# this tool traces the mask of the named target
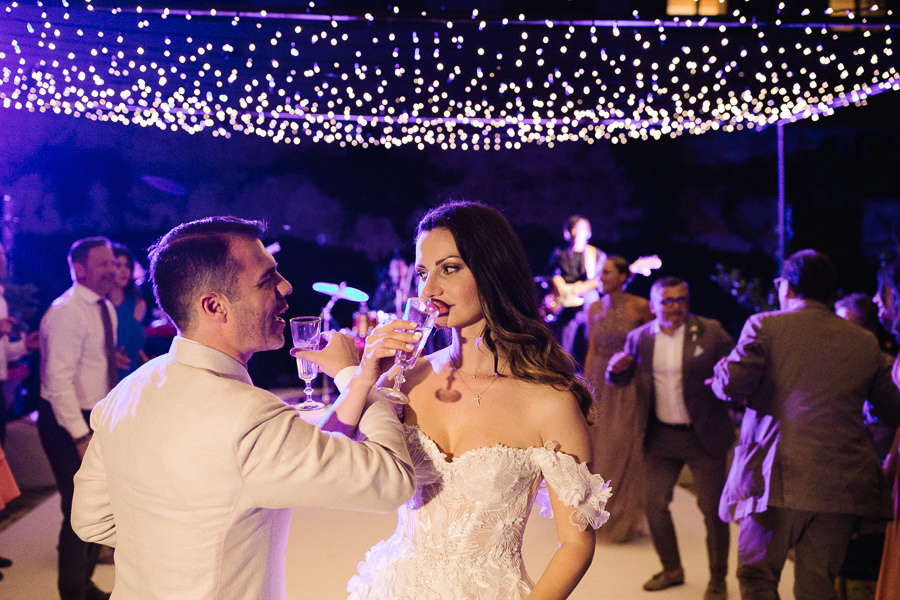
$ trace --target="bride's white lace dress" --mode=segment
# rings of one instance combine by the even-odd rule
[[[474,449],[448,460],[435,443],[415,426],[404,425],[408,445],[415,467],[418,484],[416,495],[398,510],[398,527],[392,536],[371,548],[348,585],[351,600],[519,600],[529,593],[533,584],[525,570],[521,553],[523,535],[533,503],[538,502],[543,516],[551,516],[549,497],[543,479],[567,506],[576,508],[571,521],[582,529],[600,527],[610,515],[603,509],[610,494],[608,484],[569,455],[557,451],[555,444],[548,442],[545,447],[522,449],[498,445]]]

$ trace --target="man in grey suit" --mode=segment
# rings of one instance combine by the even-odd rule
[[[669,508],[681,469],[686,463],[690,468],[697,486],[699,508],[703,514],[707,533],[707,549],[710,567],[710,580],[704,596],[705,600],[720,600],[726,597],[726,578],[729,540],[728,525],[718,518],[717,509],[726,474],[726,456],[735,438],[728,408],[716,399],[704,383],[712,374],[713,365],[733,347],[733,340],[718,321],[690,314],[688,284],[681,279],[670,277],[656,281],[651,288],[650,307],[657,319],[629,332],[624,350],[611,358],[606,376],[611,384],[625,385],[633,380],[640,409],[646,416],[639,421],[645,426],[639,433],[644,439],[645,461],[645,499],[650,533],[664,569],[644,584],[644,590],[655,591],[684,583],[684,576],[675,531]]]
[[[788,258],[776,283],[781,310],[756,314],[747,319],[735,349],[716,366],[711,388],[719,398],[746,405],[740,436],[719,509],[723,520],[740,522],[737,573],[743,600],[774,599],[788,550],[794,548],[794,597],[798,600],[825,600],[837,598],[833,581],[840,568],[857,518],[879,516],[886,507],[883,493],[884,480],[876,453],[867,437],[862,414],[863,401],[868,397],[880,419],[895,426],[900,420],[900,393],[894,385],[875,336],[832,313],[828,304],[837,288],[837,272],[829,258],[815,250],[802,250]]]

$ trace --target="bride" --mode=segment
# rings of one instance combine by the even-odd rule
[[[575,376],[573,363],[540,320],[531,275],[522,246],[505,217],[487,205],[454,201],[431,210],[417,226],[415,267],[419,293],[439,308],[436,327],[450,329],[452,341],[448,347],[421,359],[407,373],[403,388],[411,403],[399,408],[418,483],[416,495],[400,508],[395,534],[370,549],[348,586],[351,599],[566,599],[584,575],[594,556],[594,530],[609,518],[604,508],[610,491],[602,478],[588,470],[591,446],[585,415],[592,402],[589,392]],[[368,336],[360,365],[334,414],[321,427],[351,434],[366,404],[378,396],[373,387],[399,349],[408,350],[416,337],[403,331],[411,324],[393,320]],[[539,502],[542,514],[554,516],[560,546],[536,583],[526,573],[520,551],[525,527],[533,503]]]

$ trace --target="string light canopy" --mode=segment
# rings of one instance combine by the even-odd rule
[[[254,135],[287,145],[314,142],[363,147],[413,146],[469,150],[515,149],[525,144],[643,140],[716,131],[758,130],[775,123],[829,115],[838,107],[863,103],[871,94],[900,89],[893,39],[893,12],[874,6],[862,14],[793,8],[789,19],[782,4],[755,15],[752,1],[729,2],[729,15],[713,18],[642,19],[636,11],[627,19],[553,19],[514,15],[410,11],[391,6],[380,12],[329,14],[312,2],[295,12],[221,9],[194,10],[133,5],[110,6],[64,1],[0,3],[0,107],[226,138]]]

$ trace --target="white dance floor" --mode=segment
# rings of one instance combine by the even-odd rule
[[[346,581],[354,574],[356,565],[364,556],[366,549],[393,531],[395,520],[394,514],[379,514],[323,509],[296,509],[293,516],[288,553],[287,596],[289,600],[324,600],[344,598]],[[704,527],[693,496],[682,488],[677,488],[673,509],[686,575],[686,584],[658,592],[644,592],[640,584],[661,568],[649,538],[623,545],[598,547],[592,566],[571,598],[575,600],[628,600],[646,598],[661,600],[696,600],[702,597],[708,576],[704,545]],[[55,494],[0,534],[0,554],[14,560],[14,566],[3,570],[4,578],[0,583],[0,600],[51,600],[56,598],[56,543],[60,521],[59,498]],[[556,547],[555,532],[551,521],[534,513],[529,523],[523,552],[529,571],[536,579]],[[100,565],[94,579],[101,588],[110,590],[114,582],[114,567]],[[730,598],[739,599],[736,580],[734,576],[736,528],[732,528],[731,566],[728,581]],[[783,576],[780,593],[783,598],[792,598],[793,570],[789,562]]]

